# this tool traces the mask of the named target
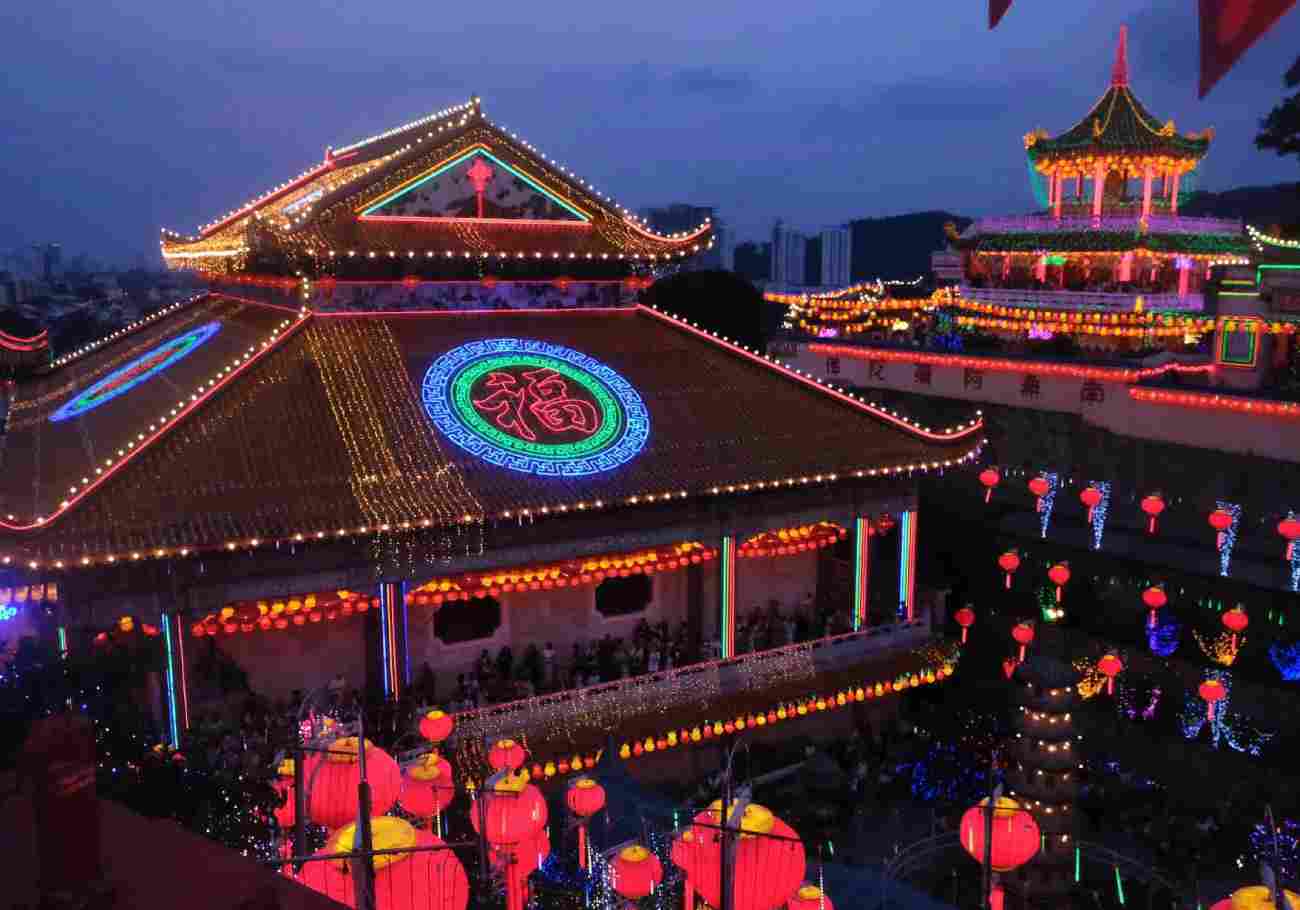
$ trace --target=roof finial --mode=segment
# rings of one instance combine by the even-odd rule
[[[1112,87],[1128,87],[1127,36],[1127,25],[1121,25],[1120,29],[1115,61],[1112,72]]]

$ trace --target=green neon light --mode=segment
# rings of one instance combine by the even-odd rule
[[[622,409],[613,396],[595,377],[557,358],[524,354],[510,354],[484,358],[458,374],[452,382],[451,400],[459,416],[472,431],[509,451],[541,458],[566,459],[581,458],[604,449],[620,430],[624,422]],[[528,441],[506,433],[486,421],[473,405],[470,395],[473,385],[488,372],[513,367],[549,368],[580,385],[592,395],[601,411],[601,426],[591,437],[574,443],[548,444]]]
[[[864,622],[867,603],[868,563],[869,555],[867,550],[869,543],[867,519],[860,517],[855,519],[854,540],[854,588],[853,631],[860,631]]]
[[[720,594],[721,601],[720,620],[720,649],[722,658],[729,658],[734,656],[732,601],[733,595],[733,580],[734,538],[728,535],[723,537],[721,551],[721,571]]]
[[[65,626],[59,626],[57,629],[58,646],[61,658],[66,658],[68,655],[67,632]]]
[[[1220,291],[1218,296],[1223,297],[1254,298],[1258,296],[1258,292],[1256,291],[1245,292],[1239,291]]]
[[[1218,359],[1220,363],[1230,366],[1247,367],[1253,367],[1256,363],[1258,353],[1257,349],[1258,343],[1258,331],[1252,324],[1252,328],[1247,331],[1250,347],[1246,358],[1240,358],[1230,357],[1228,353],[1228,346],[1231,335],[1239,333],[1225,331],[1220,333],[1219,355]]]
[[[477,155],[481,155],[489,159],[584,222],[589,222],[590,218],[556,196],[551,192],[484,149],[472,149],[435,170],[394,195],[381,200],[362,212],[363,216],[371,215],[375,210],[388,204],[411,192],[450,169]]]
[[[1257,265],[1256,282],[1257,285],[1262,284],[1262,272],[1266,270],[1276,270],[1289,271],[1300,270],[1300,265],[1288,265],[1281,264],[1277,265]]]
[[[1118,866],[1114,866],[1114,873],[1118,899],[1121,906],[1125,904],[1125,896],[1121,878]]]
[[[1076,845],[1074,852],[1074,879],[1075,883],[1079,883],[1081,880],[1081,849]]]

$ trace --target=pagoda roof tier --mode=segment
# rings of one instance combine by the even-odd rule
[[[1025,146],[1030,159],[1040,171],[1072,174],[1081,170],[1087,172],[1101,159],[1110,169],[1121,165],[1136,176],[1146,162],[1153,163],[1158,170],[1180,172],[1190,171],[1207,152],[1213,135],[1212,128],[1200,134],[1179,135],[1172,120],[1162,122],[1145,107],[1129,87],[1126,28],[1121,28],[1110,87],[1076,125],[1054,137],[1041,130],[1025,135]]]
[[[710,247],[713,233],[708,221],[687,233],[658,235],[636,216],[483,115],[478,99],[460,105],[362,142],[327,151],[323,162],[202,228],[194,237],[163,231],[161,249],[168,266],[217,273],[332,274],[332,265],[348,258],[420,257],[434,262],[467,257],[493,262],[505,259],[562,260],[570,269],[574,261],[643,263],[677,260]]]
[[[978,253],[1030,253],[1037,254],[1070,253],[1121,254],[1131,251],[1144,251],[1156,254],[1178,255],[1208,259],[1246,256],[1249,244],[1245,235],[1173,233],[1143,233],[1135,231],[1077,230],[1069,231],[983,233],[963,241],[962,247]]]
[[[58,568],[319,540],[542,519],[548,515],[590,513],[836,484],[942,468],[973,456],[982,443],[982,421],[931,430],[647,308],[489,313],[319,314],[211,295],[14,389],[0,490],[0,562]]]

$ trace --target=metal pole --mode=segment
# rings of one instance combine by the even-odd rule
[[[729,820],[729,815],[733,800],[732,768],[735,754],[735,744],[727,755],[727,762],[724,770],[723,783],[722,808],[720,821],[722,841],[720,855],[720,898],[718,910],[733,910],[734,863],[732,853],[732,843]]]
[[[294,764],[294,791],[293,795],[295,811],[294,815],[293,848],[294,856],[305,856],[307,851],[306,838],[307,834],[306,827],[307,801],[305,771],[304,767],[306,751],[300,747],[296,747],[292,752]],[[299,863],[298,872],[302,868]]]
[[[373,834],[371,826],[371,795],[366,773],[366,739],[365,712],[361,712],[358,751],[360,779],[358,786],[358,806],[359,816],[357,830],[360,843],[353,848],[359,850],[361,855],[353,860],[353,870],[356,905],[359,910],[375,910],[373,851]]]
[[[992,886],[993,823],[996,805],[1002,794],[1001,784],[996,784],[992,787],[984,815],[984,856],[982,870],[981,910],[986,910],[990,906]]]

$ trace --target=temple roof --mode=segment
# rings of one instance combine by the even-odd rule
[[[896,474],[954,464],[979,450],[981,422],[930,431],[643,306],[601,311],[509,311],[498,314],[432,313],[392,315],[310,314],[212,295],[72,362],[47,376],[17,384],[0,473],[0,558],[64,567],[296,540],[527,518],[587,510],[595,512]],[[465,387],[465,412],[512,450],[505,456],[462,429],[444,398],[433,393],[444,365],[494,355]],[[565,463],[531,456],[528,425],[580,451]],[[586,445],[607,423],[616,430],[607,449]]]
[[[1198,135],[1178,135],[1172,119],[1163,123],[1146,109],[1130,88],[1128,77],[1126,28],[1122,26],[1110,86],[1082,120],[1068,130],[1056,136],[1048,136],[1041,132],[1031,133],[1024,138],[1030,160],[1039,164],[1062,158],[1123,155],[1128,156],[1158,155],[1178,159],[1200,159],[1208,151],[1212,130]]]
[[[327,149],[323,162],[203,227],[197,235],[188,237],[164,230],[160,245],[168,266],[227,274],[280,269],[285,274],[333,275],[332,265],[352,257],[399,256],[424,260],[467,256],[488,260],[549,259],[635,262],[680,258],[707,248],[713,240],[708,222],[687,233],[669,236],[656,234],[636,216],[516,136],[487,120],[477,98],[467,102],[343,148]]]

